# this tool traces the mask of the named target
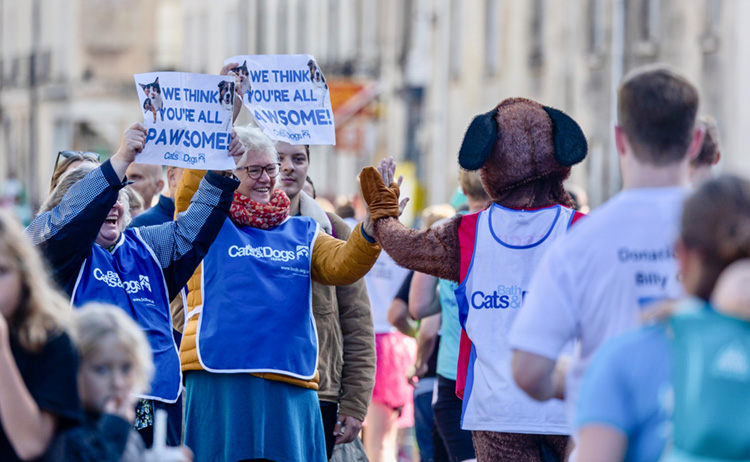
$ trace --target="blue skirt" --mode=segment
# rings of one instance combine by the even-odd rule
[[[264,458],[279,462],[296,462],[301,461],[326,462],[326,450],[322,419],[317,394],[314,390],[302,388],[282,382],[267,380],[247,374],[219,374],[202,371],[187,371],[185,375],[186,385],[185,443],[194,453],[196,461],[212,461],[234,462],[245,459]]]

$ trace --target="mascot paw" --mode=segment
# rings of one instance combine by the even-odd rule
[[[395,217],[399,217],[399,196],[400,192],[398,184],[393,181],[388,188],[384,182],[381,174],[375,167],[365,167],[360,174],[360,180],[363,197],[369,209],[369,213],[372,220],[375,221],[380,218]]]

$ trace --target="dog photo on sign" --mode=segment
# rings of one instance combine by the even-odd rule
[[[222,81],[218,84],[219,92],[219,97],[220,103],[222,108],[226,110],[233,110],[234,99],[234,95],[235,83],[227,81]]]
[[[310,75],[310,80],[313,85],[314,96],[318,102],[319,101],[321,107],[324,107],[326,95],[328,91],[328,87],[324,76],[314,59],[310,59],[307,64]]]

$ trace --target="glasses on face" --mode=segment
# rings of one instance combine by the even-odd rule
[[[100,160],[100,156],[97,152],[78,151],[68,150],[64,150],[58,152],[55,164],[52,171],[56,170],[59,163],[61,157],[65,158],[69,158],[77,156],[80,156],[86,159],[94,161],[98,163]]]
[[[279,173],[280,163],[273,163],[265,166],[253,165],[248,166],[244,167],[237,167],[236,170],[244,170],[250,178],[255,180],[259,179],[262,175],[264,170],[268,174],[269,178],[275,178]]]

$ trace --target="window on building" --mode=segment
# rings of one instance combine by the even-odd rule
[[[340,36],[340,9],[339,0],[329,0],[329,20],[328,31],[329,35],[328,39],[327,62],[337,62],[340,57],[340,48],[339,44]]]
[[[289,21],[288,14],[289,16],[288,0],[277,0],[277,7],[276,12],[277,20],[276,24],[277,24],[276,30],[277,34],[276,49],[276,53],[283,54],[289,53],[289,44],[288,39],[289,29]]]
[[[462,60],[462,55],[461,51],[462,45],[462,2],[459,0],[451,0],[450,5],[450,47],[449,52],[450,76],[455,79],[459,78],[461,74]]]
[[[308,42],[309,29],[308,6],[307,1],[301,1],[296,5],[297,15],[297,24],[296,28],[297,44],[297,49],[299,53],[308,53],[311,51]]]
[[[720,24],[722,5],[722,0],[706,0],[705,7],[705,20],[703,36],[701,38],[701,43],[704,52],[715,52],[718,48],[721,29],[720,28]]]
[[[255,54],[263,54],[267,52],[268,46],[268,39],[267,41],[269,26],[268,28],[267,6],[265,2],[259,1],[257,5],[256,15],[254,23],[254,27],[256,32],[256,44]]]
[[[530,67],[535,68],[542,67],[544,60],[544,20],[545,0],[533,0],[532,5],[530,32],[530,38],[529,59]]]
[[[659,11],[659,0],[641,0],[639,11],[638,20],[639,40],[646,42],[655,41],[658,37]]]
[[[502,14],[503,4],[502,0],[485,0],[486,4],[485,27],[485,67],[486,75],[493,76],[499,72],[501,66],[502,58],[503,17]]]
[[[586,41],[587,45],[587,52],[591,55],[599,55],[605,50],[605,28],[604,5],[604,0],[588,0],[586,7],[587,33]]]

